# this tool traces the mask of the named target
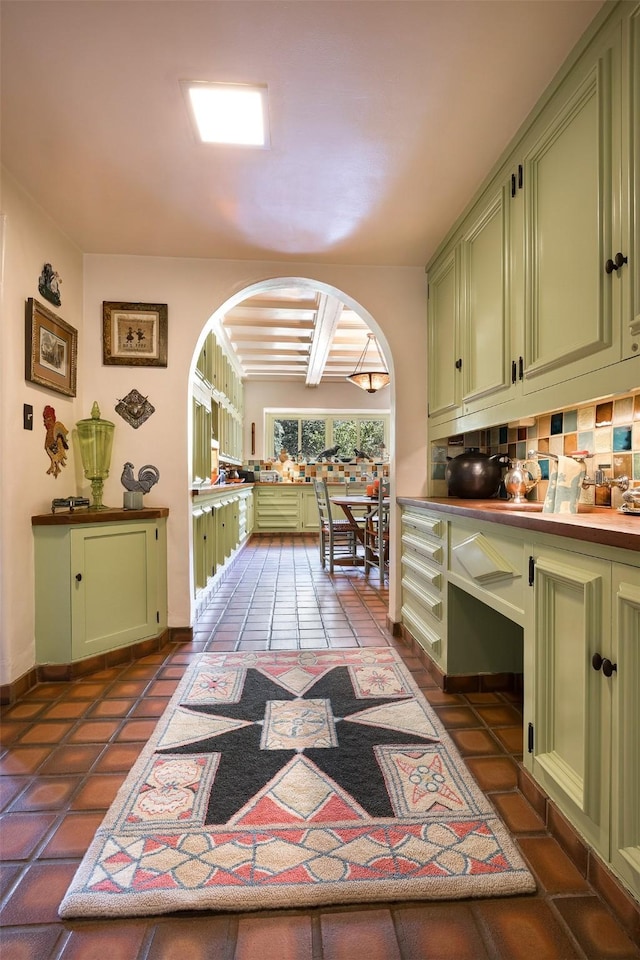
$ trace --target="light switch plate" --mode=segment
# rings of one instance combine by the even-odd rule
[[[33,406],[29,404],[23,404],[23,428],[26,430],[33,430]]]

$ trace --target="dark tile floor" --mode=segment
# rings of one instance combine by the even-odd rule
[[[331,580],[321,569],[313,539],[274,537],[251,541],[199,620],[192,643],[168,647],[162,653],[71,682],[41,684],[3,712],[0,757],[0,954],[3,960],[215,960],[543,960],[640,958],[639,948],[552,836],[515,783],[522,734],[519,704],[502,693],[442,694],[416,657],[385,631],[386,593],[356,569],[337,572]],[[201,914],[93,922],[60,922],[56,912],[60,901],[95,830],[165,706],[192,655],[203,650],[343,647],[388,644],[399,647],[410,669],[513,834],[539,885],[535,896],[468,901],[373,904],[369,907],[333,907],[251,914]]]

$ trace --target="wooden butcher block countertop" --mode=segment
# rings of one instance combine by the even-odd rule
[[[584,507],[576,514],[559,514],[543,513],[530,504],[521,506],[507,505],[507,501],[495,500],[476,500],[452,498],[397,497],[398,503],[405,506],[416,506],[476,519],[494,522],[555,535],[629,550],[640,551],[640,515],[622,514],[616,508],[599,507]]]

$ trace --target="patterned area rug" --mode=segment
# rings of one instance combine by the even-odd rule
[[[82,862],[59,909],[62,918],[128,916],[203,909],[245,910],[356,902],[447,899],[518,894],[535,891],[535,883],[500,820],[466,770],[454,746],[394,650],[382,649],[203,654],[191,664],[147,746],[125,781]]]

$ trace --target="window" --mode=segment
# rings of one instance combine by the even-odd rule
[[[372,459],[380,459],[386,452],[388,444],[389,414],[325,414],[311,413],[307,415],[266,412],[265,451],[267,458],[276,457],[284,447],[293,460],[298,456],[307,460],[314,459],[325,450],[338,446],[337,457],[352,459],[355,455],[355,450],[361,451]]]

